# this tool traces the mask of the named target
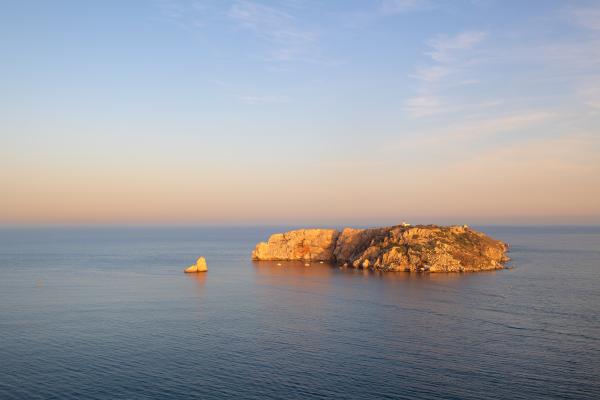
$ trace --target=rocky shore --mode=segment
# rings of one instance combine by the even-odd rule
[[[506,255],[509,245],[466,226],[404,225],[365,229],[344,228],[341,232],[334,229],[301,229],[272,235],[267,242],[258,243],[252,254],[252,260],[305,261],[323,261],[351,267],[385,271],[463,272],[502,269],[509,259]]]

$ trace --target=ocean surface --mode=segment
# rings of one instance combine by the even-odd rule
[[[461,274],[377,273],[342,269],[325,264],[292,263],[281,268],[270,262],[253,263],[249,256],[255,243],[284,228],[53,228],[0,230],[0,399],[326,399],[600,399],[600,227],[478,227],[486,233],[511,243],[512,270]],[[209,272],[192,276],[181,271],[200,255],[207,257]]]

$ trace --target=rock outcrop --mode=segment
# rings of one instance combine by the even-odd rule
[[[305,229],[291,231],[284,233],[273,234],[267,242],[262,242],[258,244],[252,254],[252,258],[258,260],[328,261],[332,259],[339,234],[338,230],[330,229]]]
[[[346,228],[341,232],[331,229],[305,229],[275,234],[270,237],[268,241],[259,243],[251,255],[254,260],[283,260],[326,261],[359,268],[387,271],[415,271],[446,272],[475,271],[501,269],[509,259],[506,255],[508,245],[466,226],[452,226],[446,227],[431,225],[412,226],[405,224],[399,226],[365,229]]]
[[[197,260],[195,265],[190,266],[183,271],[187,273],[191,273],[206,272],[207,270],[207,266],[206,261],[204,257],[199,257]]]

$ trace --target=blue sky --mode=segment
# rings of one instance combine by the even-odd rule
[[[349,221],[391,221],[406,217],[420,220],[600,222],[600,4],[594,1],[406,0],[356,1],[175,1],[23,1],[4,2],[0,7],[0,87],[1,183],[7,190],[0,212],[2,222],[162,222],[222,223],[242,222],[311,223]]]

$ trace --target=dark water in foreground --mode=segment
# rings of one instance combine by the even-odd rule
[[[306,268],[302,263],[280,268],[271,263],[253,264],[248,258],[252,246],[275,230],[266,228],[0,230],[0,399],[50,399],[241,398],[258,399],[281,398],[531,399],[536,398],[600,399],[600,228],[524,228],[490,227],[481,229],[512,244],[513,270],[468,274],[365,273],[318,264]],[[202,275],[185,275],[181,271],[199,255],[206,255],[210,272]]]

